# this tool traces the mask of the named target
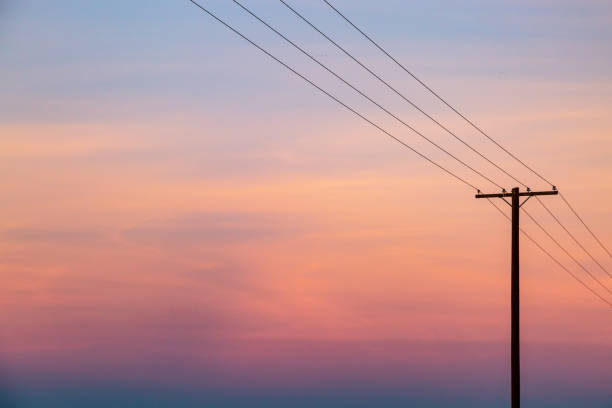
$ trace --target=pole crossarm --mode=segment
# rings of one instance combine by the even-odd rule
[[[540,192],[532,191],[518,192],[518,196],[525,196],[532,197],[530,196],[549,195],[556,195],[559,193],[558,190],[553,190],[549,191],[538,191]],[[487,194],[479,193],[475,195],[475,198],[497,198],[512,197],[514,193],[510,192],[504,192],[500,193],[495,193]]]

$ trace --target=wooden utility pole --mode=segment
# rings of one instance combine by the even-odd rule
[[[511,193],[504,191],[498,194],[483,194],[479,191],[475,198],[501,198],[512,207],[512,213],[511,220],[512,224],[511,233],[511,408],[520,408],[520,301],[519,260],[519,241],[520,227],[519,220],[520,208],[531,196],[538,195],[555,195],[559,193],[553,185],[553,190],[549,191],[533,192],[528,189],[524,192],[520,192],[518,187],[512,189]],[[522,195],[527,197],[521,204],[520,201]],[[511,197],[511,203],[508,202],[505,197]]]

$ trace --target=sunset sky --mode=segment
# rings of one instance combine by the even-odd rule
[[[0,0],[0,275],[0,406],[14,407],[509,407],[509,319],[510,227],[507,220],[465,186],[332,102],[187,1]],[[336,5],[412,70],[516,155],[553,181],[608,247],[612,244],[612,4],[609,0],[467,1],[333,0]],[[523,400],[525,407],[612,407],[612,310],[525,239],[521,243],[522,370]],[[276,1],[244,0],[244,4],[419,130],[510,190],[516,184],[386,89]],[[474,146],[535,189],[551,188],[454,115],[318,0],[286,0],[421,106]],[[499,189],[457,164],[334,79],[228,0],[200,0],[202,4],[309,77],[405,141],[488,193]],[[525,207],[592,273],[611,289],[612,282],[533,198]],[[606,269],[612,271],[612,261],[557,196],[542,198]],[[524,215],[521,225],[572,272],[605,298],[612,299]]]

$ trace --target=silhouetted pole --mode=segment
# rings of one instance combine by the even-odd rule
[[[519,187],[513,188],[511,193],[504,192],[497,194],[481,194],[479,191],[475,198],[501,198],[512,207],[511,224],[512,222],[511,231],[511,408],[520,408],[520,278],[519,238],[520,230],[519,218],[520,208],[531,196],[538,195],[555,195],[559,193],[553,185],[553,191],[533,192],[528,189],[526,192],[519,192]],[[519,203],[521,195],[527,197],[523,203]],[[509,203],[504,197],[511,197],[511,203]]]
[[[519,218],[520,212],[519,189],[513,188],[512,193],[511,246],[511,408],[520,408],[520,292],[519,271],[520,267],[519,248]]]

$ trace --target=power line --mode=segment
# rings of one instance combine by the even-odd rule
[[[334,76],[360,95],[372,103],[390,116],[437,148],[445,153],[478,175],[502,190],[504,187],[494,181],[441,146],[410,125],[359,89],[316,58],[265,21],[252,11],[236,0],[231,0],[236,4],[284,40]]]
[[[370,42],[398,66],[408,74],[439,100],[468,123],[480,133],[538,177],[545,182],[554,187],[551,182],[504,147],[451,104],[401,63],[377,42],[354,23],[342,12],[327,0],[323,0],[327,5],[351,26]],[[580,216],[569,203],[561,193],[561,197],[568,207],[580,221],[598,243],[611,258],[612,252],[606,248],[602,242],[588,226]],[[526,187],[528,186],[511,176],[514,180]]]
[[[281,3],[312,28],[360,66],[379,81],[413,107],[433,122],[439,127],[452,136],[457,140],[491,164],[509,177],[525,187],[528,186],[522,182],[487,157],[453,132],[433,117],[426,112],[385,80],[348,51],[316,26],[309,20],[283,0],[279,0]]]
[[[612,277],[612,276],[593,256],[575,237],[564,225],[540,199],[536,195],[536,198],[541,205],[565,231],[580,247],[608,276]]]
[[[552,241],[572,259],[576,264],[594,280],[605,290],[612,295],[612,291],[609,289],[595,276],[586,268],[559,243],[535,218],[528,212],[522,207],[523,212],[548,236]]]
[[[588,226],[578,214],[566,199],[562,193],[559,194],[568,207],[580,221],[583,225],[609,256],[612,257],[612,254]]]
[[[413,152],[461,182],[475,190],[480,190],[464,179],[444,167],[409,145],[389,132],[330,93],[294,69],[243,34],[194,0],[188,0],[193,4],[217,21],[268,56],[321,92],[339,104],[374,127],[381,132],[385,134]]]
[[[356,25],[327,0],[323,0],[326,4],[362,35],[368,40],[403,70],[413,78],[438,99],[480,133],[509,155],[542,180],[552,186],[554,185],[540,174],[500,144],[464,115],[442,97],[424,82],[402,64],[387,51]],[[523,183],[515,179],[519,183],[526,187]]]
[[[440,169],[459,181],[475,190],[479,189],[470,183],[453,172],[447,169],[412,147],[354,109],[294,69],[259,45],[197,2],[193,0],[188,0],[193,4],[240,37],[252,45],[303,80],[363,120],[383,133]],[[522,232],[536,245],[579,282],[598,297],[612,307],[612,304],[595,292],[566,268],[549,253],[529,236],[521,229]],[[500,212],[501,210],[489,200]]]
[[[543,252],[560,267],[565,271],[583,286],[601,300],[607,304],[612,308],[612,303],[603,297],[584,282],[573,273],[559,261],[549,252],[545,249],[526,232],[521,228],[521,232],[535,245]],[[506,219],[511,220],[492,200],[487,198],[490,204],[502,214]]]

